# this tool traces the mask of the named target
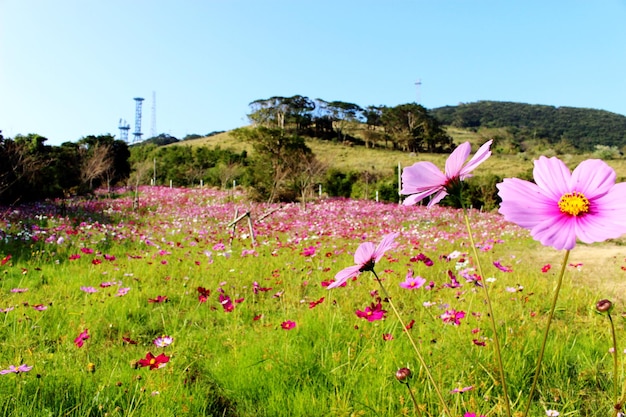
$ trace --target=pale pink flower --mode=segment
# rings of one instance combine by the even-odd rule
[[[30,371],[33,367],[25,364],[22,364],[17,367],[13,365],[10,365],[8,369],[0,370],[0,375],[8,374],[11,373],[15,373],[17,374]]]
[[[350,278],[358,276],[361,272],[370,270],[373,271],[374,265],[379,262],[387,251],[396,246],[394,240],[400,233],[391,233],[386,235],[385,235],[379,245],[377,246],[370,242],[365,242],[360,245],[355,252],[354,257],[355,265],[346,268],[338,272],[335,276],[335,281],[326,287],[329,289],[335,288],[343,284]]]
[[[466,165],[465,163],[471,151],[470,143],[466,142],[458,146],[450,155],[445,164],[445,173],[441,172],[439,168],[431,162],[427,161],[418,162],[404,169],[402,175],[402,188],[400,193],[404,195],[410,195],[404,200],[403,205],[412,205],[429,196],[434,195],[428,203],[428,207],[435,205],[447,195],[451,188],[467,178],[471,177],[471,172],[491,155],[490,147],[493,140],[484,143]]]
[[[422,278],[421,276],[413,277],[413,274],[412,270],[409,270],[406,275],[405,279],[406,280],[398,284],[402,287],[402,288],[412,290],[412,289],[416,289],[421,287],[426,283],[426,279]]]
[[[531,236],[545,246],[570,250],[575,247],[577,238],[586,243],[599,242],[622,236],[626,231],[626,183],[616,183],[616,172],[603,161],[595,159],[584,160],[572,173],[562,161],[555,157],[549,158],[543,156],[534,162],[534,183],[516,178],[507,178],[497,185],[502,202],[499,211],[508,220],[530,230]]]

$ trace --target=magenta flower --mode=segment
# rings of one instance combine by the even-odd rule
[[[394,239],[400,234],[398,233],[391,233],[386,235],[385,235],[379,245],[375,247],[373,243],[369,242],[365,242],[360,245],[355,252],[354,257],[355,265],[346,268],[338,272],[335,276],[335,281],[330,284],[327,288],[330,289],[343,285],[349,278],[357,277],[362,271],[373,271],[376,263],[380,261],[385,253],[387,251],[395,247]]]
[[[457,311],[453,309],[451,310],[446,310],[445,313],[440,316],[440,318],[445,322],[443,323],[447,323],[455,325],[460,325],[460,320],[465,317],[466,313],[463,311]]]
[[[380,302],[376,304],[372,303],[371,306],[365,307],[364,311],[358,310],[355,313],[358,317],[363,318],[370,322],[380,320],[384,318],[387,311],[382,309],[382,306]]]
[[[15,365],[10,365],[8,369],[0,370],[0,375],[8,374],[11,373],[15,373],[17,374],[27,372],[31,370],[33,366],[29,366],[25,364],[23,364],[17,367],[13,366]]]
[[[281,328],[285,330],[290,330],[296,327],[296,323],[290,320],[287,320],[281,323]]]
[[[88,329],[86,329],[78,335],[74,340],[74,344],[79,348],[80,348],[84,345],[84,341],[90,338],[90,336],[88,333]]]
[[[508,178],[498,185],[499,195],[502,200],[499,211],[508,220],[530,230],[531,236],[545,246],[551,246],[557,249],[574,249],[577,238],[586,243],[600,242],[612,238],[616,238],[626,233],[626,183],[615,183],[616,177],[615,171],[603,161],[594,159],[583,161],[572,173],[562,161],[555,157],[549,158],[543,156],[534,162],[534,183],[515,178]]]
[[[315,246],[311,246],[309,247],[304,248],[301,254],[305,257],[310,257],[316,254],[316,248]]]
[[[98,290],[91,286],[82,286],[81,285],[80,290],[87,293],[94,293],[98,292]]]
[[[481,146],[477,152],[468,163],[464,165],[471,151],[470,143],[466,142],[458,146],[449,156],[445,165],[445,173],[441,172],[433,162],[426,161],[418,162],[404,169],[402,175],[402,182],[403,186],[400,193],[404,195],[410,195],[404,200],[403,205],[413,205],[425,198],[434,194],[427,206],[431,207],[441,201],[455,185],[471,176],[470,172],[487,159],[491,154],[490,148],[492,141],[490,140]]]
[[[233,304],[231,299],[228,295],[220,294],[219,297],[219,301],[223,308],[225,312],[232,312],[234,309],[234,304]]]
[[[406,275],[405,280],[399,284],[401,288],[410,289],[408,290],[416,289],[421,287],[426,283],[425,279],[419,276],[415,277],[413,277],[413,273],[410,269]]]

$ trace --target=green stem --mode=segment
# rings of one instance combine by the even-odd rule
[[[414,394],[411,389],[409,384],[407,381],[406,385],[413,402],[416,412],[419,417],[422,417],[421,410],[420,412],[419,407],[416,399]]]
[[[493,312],[492,305],[489,295],[488,286],[483,273],[473,236],[471,227],[468,216],[467,209],[463,208],[463,212],[469,239],[478,273],[481,278],[480,282],[484,292],[491,324],[492,328],[495,352],[500,375],[500,379],[502,386],[506,411],[508,417],[512,416],[508,394],[508,390],[506,382],[504,368],[502,358],[497,326]]]
[[[522,417],[526,417],[530,409],[537,383],[548,337],[549,329],[552,321],[564,275],[570,251],[568,248],[565,253],[559,276],[557,286],[554,295],[550,312],[544,333],[543,339],[538,358],[534,376],[525,411]]]
[[[615,404],[616,406],[619,404],[618,381],[618,369],[617,348],[617,344],[614,323],[611,316],[610,312],[607,312],[608,317],[610,322],[613,347],[614,372],[614,386]],[[615,415],[617,417],[618,413],[618,408],[614,407]]]
[[[445,412],[449,416],[453,416],[449,409],[435,380],[424,360],[414,340],[410,334],[406,326],[381,280],[373,269],[370,271],[372,271],[382,290],[386,299],[391,307],[396,317],[400,323],[404,332],[407,336],[413,348],[420,363],[432,385]]]

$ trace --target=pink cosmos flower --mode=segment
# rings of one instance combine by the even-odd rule
[[[81,285],[80,290],[87,293],[94,293],[98,292],[98,290],[91,286],[82,286]]]
[[[220,294],[219,297],[219,301],[223,308],[225,312],[231,312],[234,310],[234,306],[231,299],[228,295]]]
[[[384,318],[387,311],[382,309],[382,306],[380,302],[376,304],[372,303],[371,306],[365,307],[364,311],[358,310],[355,313],[358,317],[363,318],[370,322],[380,320]]]
[[[386,235],[385,235],[379,245],[375,247],[373,243],[369,242],[365,242],[360,245],[355,252],[354,257],[355,265],[346,268],[338,272],[335,276],[335,281],[330,284],[327,288],[330,289],[343,285],[348,279],[358,276],[362,271],[373,271],[374,265],[381,260],[385,252],[395,247],[394,239],[400,234],[398,233],[391,233]]]
[[[296,327],[296,323],[290,320],[287,320],[282,323],[281,324],[281,328],[285,330],[290,330]]]
[[[311,246],[309,247],[304,248],[301,254],[305,257],[310,257],[316,254],[316,248],[315,246]]]
[[[405,279],[406,280],[400,283],[399,282],[400,287],[411,290],[416,289],[421,287],[426,283],[425,279],[419,276],[413,278],[413,274],[412,270],[409,270],[406,275]]]
[[[455,185],[471,176],[470,172],[487,159],[491,154],[490,148],[492,139],[481,146],[477,152],[468,163],[464,165],[471,151],[471,146],[468,141],[460,145],[449,155],[445,165],[445,173],[441,172],[437,166],[431,162],[426,161],[418,162],[404,169],[402,175],[402,182],[403,186],[400,193],[404,195],[410,195],[404,200],[403,205],[413,205],[425,198],[434,194],[427,206],[431,207],[441,201]]]
[[[446,310],[445,313],[440,316],[440,318],[445,322],[443,323],[447,323],[455,325],[460,325],[460,320],[465,317],[466,313],[463,311],[457,311],[453,309],[451,310]]]
[[[79,348],[80,348],[84,345],[84,341],[90,338],[90,336],[88,333],[88,329],[86,329],[78,335],[74,340],[74,344]]]
[[[25,364],[23,364],[17,367],[13,366],[15,365],[10,365],[8,369],[0,370],[0,375],[8,374],[11,373],[15,373],[17,374],[30,371],[32,368],[32,366],[29,366]]]
[[[493,262],[493,265],[500,270],[504,272],[511,272],[513,271],[511,267],[506,266],[502,265],[500,261],[497,260]]]
[[[167,347],[173,343],[173,338],[170,336],[162,336],[153,340],[153,344],[158,347],[163,348]]]
[[[626,233],[626,183],[615,183],[616,175],[615,171],[603,161],[595,159],[583,161],[572,173],[563,162],[556,157],[548,158],[543,156],[534,162],[534,183],[515,178],[507,178],[497,185],[502,202],[499,211],[508,220],[530,230],[531,236],[545,246],[570,250],[575,247],[577,238],[586,243],[600,242],[612,238],[616,238]]]

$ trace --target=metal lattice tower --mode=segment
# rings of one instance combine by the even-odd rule
[[[420,88],[422,84],[422,83],[421,79],[419,79],[415,82],[417,93],[417,104],[420,104],[421,99],[420,92]]]
[[[157,136],[156,119],[156,92],[152,91],[152,110],[151,131],[151,137],[154,137],[153,138]]]
[[[134,135],[133,142],[141,141],[142,134],[141,129],[142,107],[142,103],[144,98],[137,97],[133,99],[136,101],[135,124],[135,130],[133,134]]]
[[[118,125],[120,132],[120,140],[125,141],[123,142],[128,142],[128,134],[130,129],[130,125],[125,121],[127,120],[120,119],[119,121],[119,125]]]

